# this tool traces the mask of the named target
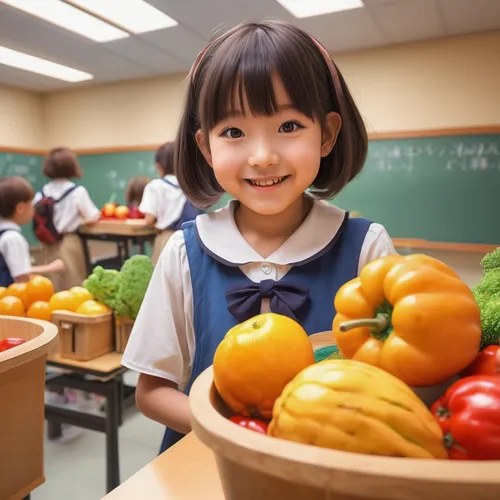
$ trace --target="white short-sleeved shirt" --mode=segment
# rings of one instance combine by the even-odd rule
[[[173,187],[164,181],[166,180],[178,186],[178,182],[175,176],[171,175],[167,175],[162,179],[155,179],[148,183],[144,190],[142,200],[139,209],[142,213],[153,215],[156,219],[155,227],[160,230],[164,230],[180,219],[186,201],[186,197],[180,188]]]
[[[167,243],[156,266],[142,306],[135,323],[122,360],[123,365],[134,370],[173,381],[182,390],[189,380],[191,368],[195,353],[195,341],[192,284],[183,231],[177,231]],[[345,211],[325,202],[315,201],[309,214],[303,223],[278,250],[265,259],[254,250],[239,232],[234,219],[234,209],[237,203],[233,200],[225,207],[212,213],[198,216],[196,222],[199,238],[208,250],[222,259],[238,266],[247,277],[254,282],[270,279],[279,282],[291,268],[290,263],[303,261],[317,254],[330,243],[340,228],[345,216]],[[359,258],[358,271],[374,259],[396,252],[391,239],[382,225],[372,223],[366,235]],[[262,312],[266,312],[266,306],[264,302]]]
[[[20,276],[30,273],[32,268],[29,249],[29,245],[27,241],[21,233],[21,228],[16,224],[12,222],[0,219],[0,231],[7,231],[0,236],[0,253],[3,257],[11,275],[14,279]]]
[[[58,232],[62,234],[67,233],[74,233],[84,222],[93,222],[99,219],[100,212],[93,202],[86,188],[82,186],[78,186],[75,190],[58,203],[54,205],[54,224]],[[54,198],[56,201],[69,189],[76,185],[68,180],[53,180],[44,185],[43,190],[45,196]],[[37,192],[34,199],[35,205],[42,197],[41,192]]]

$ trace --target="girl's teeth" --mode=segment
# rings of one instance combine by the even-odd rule
[[[251,183],[255,185],[264,187],[266,186],[270,186],[274,184],[276,184],[284,180],[284,177],[280,177],[280,178],[272,180],[261,180],[263,181],[257,180],[250,180]]]

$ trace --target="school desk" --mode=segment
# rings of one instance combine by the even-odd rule
[[[97,394],[105,397],[105,416],[74,409],[64,408],[58,405],[45,404],[45,418],[48,422],[49,437],[57,437],[61,435],[61,424],[66,423],[79,427],[105,433],[106,437],[107,478],[106,483],[108,493],[120,484],[119,469],[119,454],[118,429],[122,422],[122,410],[134,404],[135,388],[123,384],[123,374],[127,369],[121,365],[122,355],[115,352],[109,353],[89,361],[81,362],[60,357],[56,352],[52,352],[47,359],[47,368],[56,368],[56,372],[49,372],[46,377],[46,386],[50,389],[60,389],[69,388],[78,390],[91,394]]]
[[[145,243],[148,242],[152,244],[157,233],[156,229],[146,224],[145,220],[141,219],[134,220],[130,219],[125,221],[115,220],[102,220],[95,224],[89,225],[84,225],[79,228],[78,233],[82,241],[87,271],[89,275],[92,271],[93,267],[88,242],[91,241],[112,242],[117,244],[118,264],[121,267],[126,260],[130,257],[130,245],[137,245],[141,254],[145,253]]]
[[[224,500],[223,493],[214,457],[212,451],[198,440],[192,431],[188,435],[143,468],[117,488],[103,498],[102,500],[135,500],[139,499],[158,500]]]

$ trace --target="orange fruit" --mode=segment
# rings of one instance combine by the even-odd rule
[[[56,292],[50,299],[49,303],[51,311],[60,310],[75,312],[79,305],[80,305],[78,299],[74,294],[67,290],[65,291]]]
[[[78,299],[79,305],[87,301],[91,300],[95,299],[94,298],[90,292],[85,288],[80,286],[76,286],[68,290]]]
[[[80,305],[76,311],[79,314],[92,316],[99,315],[111,312],[111,310],[106,306],[94,300],[88,300]]]
[[[50,305],[47,301],[37,301],[32,303],[29,308],[26,314],[26,317],[34,319],[44,320],[51,321],[51,313],[52,313]]]
[[[271,418],[274,404],[287,384],[302,370],[315,362],[312,344],[303,328],[295,321],[289,317],[272,313],[266,313],[254,317],[236,326],[229,330],[215,352],[213,364],[214,383],[221,397],[232,410],[239,415],[256,417]]]
[[[30,303],[28,294],[27,283],[23,282],[24,283],[14,283],[9,286],[4,296],[8,296],[20,298],[23,303],[26,309]]]
[[[19,297],[11,296],[5,296],[0,299],[0,315],[21,316],[25,316],[25,308],[23,302]]]
[[[28,298],[31,305],[35,302],[40,301],[48,302],[54,293],[54,286],[52,282],[49,278],[39,275],[35,275],[27,284],[27,290]]]
[[[7,290],[7,288],[2,286],[1,288],[0,286],[0,298],[1,298],[6,294]]]

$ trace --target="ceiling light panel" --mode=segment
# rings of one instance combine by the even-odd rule
[[[337,12],[364,7],[362,0],[275,0],[292,14],[295,18],[304,18],[323,15]]]
[[[179,24],[175,20],[143,0],[66,0],[74,5],[78,6],[131,32],[137,34],[159,30],[171,27]]]
[[[117,28],[71,5],[62,2],[58,0],[0,0],[0,2],[32,15],[70,31],[90,39],[97,42],[107,42],[131,36],[127,32]]]
[[[6,47],[0,46],[0,64],[1,64],[65,81],[74,83],[93,79],[93,75],[65,66],[43,59],[20,52]]]

